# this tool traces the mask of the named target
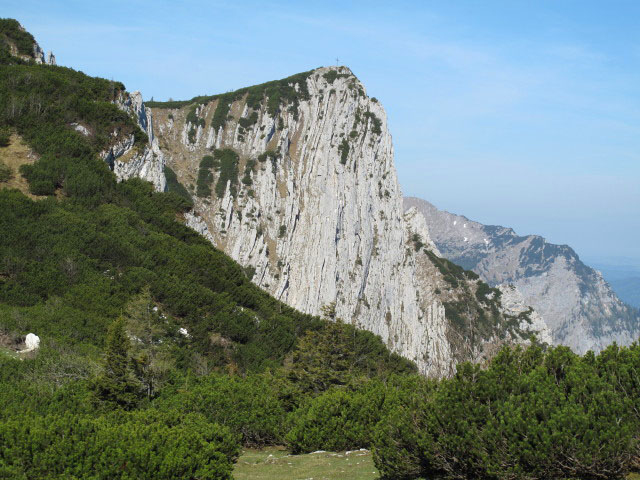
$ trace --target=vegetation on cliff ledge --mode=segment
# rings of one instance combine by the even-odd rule
[[[198,96],[186,101],[146,102],[147,107],[174,109],[181,108],[193,104],[192,111],[198,105],[203,105],[217,100],[217,105],[212,118],[211,125],[216,131],[226,124],[231,104],[241,99],[246,95],[246,105],[253,110],[259,109],[262,104],[266,102],[266,110],[270,116],[274,117],[285,107],[289,108],[292,113],[297,117],[297,107],[300,101],[308,99],[309,95],[307,84],[307,79],[315,70],[301,73],[279,80],[272,81],[249,87],[242,88],[232,92],[208,96]],[[255,123],[255,121],[248,120],[244,123]]]

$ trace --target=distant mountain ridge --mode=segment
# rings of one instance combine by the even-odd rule
[[[620,300],[598,271],[584,264],[573,249],[566,245],[557,245],[546,242],[544,238],[536,235],[519,236],[510,228],[499,226],[487,226],[470,220],[466,217],[439,210],[427,201],[407,196],[404,200],[405,209],[415,207],[424,217],[430,231],[431,237],[444,257],[465,268],[472,270],[491,285],[514,284],[521,293],[525,302],[533,307],[542,317],[551,330],[553,343],[566,345],[580,353],[591,349],[597,351],[615,341],[621,344],[628,344],[637,339],[640,332],[640,313]]]

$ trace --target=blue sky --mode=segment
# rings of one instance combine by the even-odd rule
[[[387,110],[396,153],[396,163],[403,192],[427,199],[437,206],[485,223],[511,226],[520,234],[538,233],[555,243],[567,243],[589,259],[620,258],[640,264],[640,1],[516,1],[316,2],[116,1],[112,2],[3,0],[2,15],[17,18],[34,34],[45,50],[52,49],[61,63],[89,73],[123,81],[130,90],[141,89],[146,99],[181,99],[230,90],[334,63],[337,57],[363,81],[370,95],[378,97]]]

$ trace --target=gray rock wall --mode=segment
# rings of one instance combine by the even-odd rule
[[[411,230],[402,213],[402,197],[395,170],[391,137],[386,127],[386,113],[380,104],[367,96],[361,83],[345,68],[343,76],[330,83],[323,76],[329,69],[318,69],[307,79],[309,99],[298,103],[296,116],[291,110],[272,117],[263,103],[259,109],[257,122],[242,133],[238,121],[251,115],[244,98],[233,103],[230,112],[232,119],[216,132],[209,124],[217,104],[216,99],[197,108],[197,116],[205,120],[206,127],[197,126],[191,143],[188,132],[192,129],[182,110],[154,109],[157,133],[169,164],[184,185],[194,185],[201,156],[211,153],[211,148],[231,148],[241,156],[239,168],[241,178],[247,161],[269,150],[279,152],[277,159],[258,162],[249,175],[251,185],[238,184],[236,197],[228,184],[223,197],[199,198],[195,196],[194,215],[188,222],[203,233],[203,223],[214,243],[243,265],[255,269],[253,281],[283,301],[306,313],[320,314],[322,307],[335,302],[337,316],[382,336],[390,347],[417,362],[424,373],[437,375],[450,370],[451,360],[442,331],[446,323],[443,306],[437,299],[421,300],[415,280],[416,259],[410,244]],[[343,164],[340,146],[345,139],[349,142],[349,152]],[[430,243],[428,229],[414,225],[426,243]],[[381,122],[376,132],[374,117]]]
[[[380,335],[391,349],[416,362],[423,373],[434,376],[451,375],[458,360],[482,358],[483,344],[460,337],[446,317],[444,301],[456,302],[464,292],[465,301],[474,301],[475,281],[462,280],[455,291],[423,251],[439,255],[423,217],[414,212],[403,213],[402,196],[394,165],[393,148],[384,110],[376,100],[367,96],[363,84],[345,67],[315,69],[305,80],[308,97],[301,96],[271,116],[266,98],[254,109],[249,107],[246,93],[232,101],[224,126],[216,129],[211,126],[220,98],[178,108],[153,108],[154,130],[169,167],[175,171],[180,182],[194,193],[195,209],[187,218],[187,223],[244,266],[254,282],[288,304],[306,313],[321,314],[323,306],[335,304],[337,317]],[[215,149],[231,149],[239,155],[238,180],[226,182],[223,195],[201,198],[195,195],[199,164],[204,155],[211,155]],[[259,160],[264,152],[276,152],[273,158]],[[486,341],[506,341],[496,335]],[[254,114],[255,123],[246,122]],[[215,185],[219,172],[213,172]]]
[[[101,153],[102,158],[109,164],[119,181],[135,177],[141,178],[152,183],[157,191],[166,191],[166,178],[164,173],[165,161],[164,155],[153,132],[153,123],[151,110],[146,108],[143,102],[141,93],[137,91],[130,94],[123,94],[117,103],[118,107],[128,113],[135,118],[139,126],[147,135],[149,140],[147,145],[141,150],[134,148],[135,139],[133,135],[123,139],[118,139],[114,136],[115,141],[109,149]]]

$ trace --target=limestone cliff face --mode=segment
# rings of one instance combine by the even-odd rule
[[[466,341],[447,317],[446,306],[460,300],[461,291],[473,302],[477,281],[461,277],[455,289],[433,263],[438,254],[423,218],[414,212],[403,213],[402,196],[395,171],[391,136],[386,127],[386,113],[378,101],[367,96],[362,83],[345,67],[323,68],[278,81],[228,94],[153,107],[154,133],[168,165],[192,194],[195,205],[187,223],[244,266],[252,280],[278,298],[306,313],[320,314],[326,306],[340,318],[380,335],[390,348],[415,361],[424,374],[449,375],[458,360],[480,356],[484,344],[498,337],[485,331],[483,341]]]
[[[121,95],[117,102],[118,107],[132,116],[137,122],[139,126],[148,136],[148,143],[141,149],[135,147],[135,135],[129,135],[122,138],[117,131],[113,133],[112,147],[101,153],[102,158],[107,162],[119,181],[135,177],[139,177],[152,183],[157,191],[166,191],[166,178],[164,173],[165,161],[163,153],[159,148],[158,141],[154,136],[152,119],[150,110],[145,108],[140,92],[136,91],[130,94],[126,93]]]
[[[581,262],[576,253],[569,246],[549,244],[540,236],[518,236],[512,229],[498,226],[487,226],[471,221],[465,217],[441,211],[426,201],[414,198],[405,198],[405,207],[413,210],[418,209],[428,224],[435,243],[445,257],[466,268],[474,271],[491,285],[512,284],[517,288],[525,303],[534,307],[551,331],[552,343],[567,345],[581,354],[590,349],[598,351],[615,341],[621,344],[629,344],[640,336],[640,313],[621,302],[602,277],[600,273]]]

